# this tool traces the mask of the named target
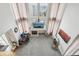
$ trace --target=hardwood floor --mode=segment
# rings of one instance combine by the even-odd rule
[[[15,56],[15,52],[9,51],[0,51],[0,56]]]

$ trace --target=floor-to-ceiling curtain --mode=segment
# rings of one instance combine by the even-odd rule
[[[62,4],[59,4],[58,12],[57,12],[55,26],[54,24],[53,34],[54,38],[56,36],[59,29],[60,25],[64,12],[66,4],[60,3]]]
[[[48,34],[50,34],[52,32],[54,21],[50,19],[48,21]]]
[[[24,3],[13,3],[12,5],[14,13],[16,20],[16,22],[21,33],[24,32],[29,32],[28,20],[27,16],[26,7]]]
[[[55,23],[53,22],[55,22],[54,19],[55,17],[56,19],[58,8],[59,4],[58,3],[54,3],[52,4],[51,4],[50,17],[48,25],[48,34],[52,33],[53,31],[54,25]]]

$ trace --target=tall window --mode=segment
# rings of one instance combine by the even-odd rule
[[[32,17],[40,17],[38,18],[43,17],[43,18],[47,17],[48,4],[46,3],[31,3],[33,4],[29,4],[30,10],[31,10],[30,13]]]
[[[48,4],[40,4],[39,9],[40,7],[39,11],[39,15],[45,17],[47,16]]]
[[[47,21],[46,19],[48,19],[48,14],[49,10],[48,12],[49,8],[49,4],[47,3],[32,3],[28,4],[29,8],[29,12],[30,24],[31,24],[30,28],[32,29],[36,28],[32,25],[36,23],[37,22],[41,22],[39,23],[43,24],[43,28],[41,29],[46,29],[46,25]],[[37,26],[37,25],[36,24],[36,26]]]
[[[33,16],[37,16],[38,15],[37,8],[37,4],[33,4],[32,7],[33,11],[32,12]]]

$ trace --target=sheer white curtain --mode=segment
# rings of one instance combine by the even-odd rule
[[[29,32],[29,27],[27,17],[28,19],[27,15],[26,8],[24,3],[19,3],[18,6],[20,16],[22,19],[21,21],[22,23],[21,22],[23,29],[24,32]]]
[[[48,34],[52,32],[53,36],[55,36],[57,32],[59,24],[63,15],[66,4],[60,3],[62,4],[56,3],[52,4],[51,5],[50,18],[49,23],[48,30]],[[56,21],[53,20],[53,18],[56,18]]]
[[[48,32],[46,33],[50,34],[52,31],[54,22],[50,19],[49,18],[48,25]]]
[[[58,3],[54,3],[52,4],[51,4],[50,17],[49,23],[48,26],[48,34],[52,32],[53,30],[54,22],[53,18],[56,18],[58,9],[58,5],[60,5]]]
[[[29,32],[29,29],[27,17],[26,7],[24,3],[13,3],[12,5],[14,13],[16,20],[17,23],[19,28],[20,32]]]
[[[59,5],[59,6],[56,18],[56,20],[53,31],[53,36],[55,36],[58,30],[59,25],[62,19],[65,8],[66,4],[62,3]]]

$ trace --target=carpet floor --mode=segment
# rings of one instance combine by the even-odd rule
[[[44,35],[41,35],[37,36],[33,36],[31,37],[29,42],[27,43],[29,44],[25,44],[19,47],[16,51],[16,56],[61,56],[60,52],[58,50],[52,49],[52,45],[53,41],[50,37]]]

